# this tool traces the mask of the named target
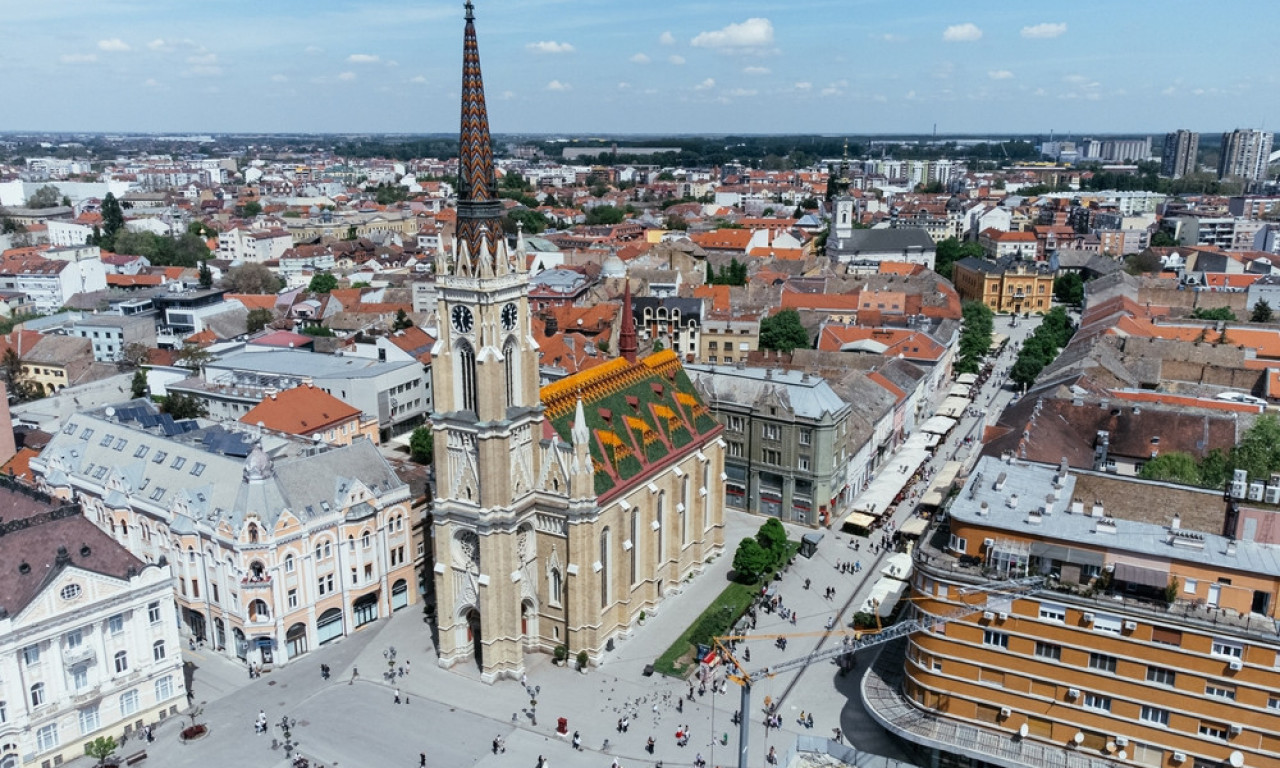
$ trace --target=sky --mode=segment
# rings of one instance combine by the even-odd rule
[[[1280,121],[1280,57],[1274,56],[1271,0],[1226,0],[1219,4],[1164,2],[961,3],[950,0],[719,0],[475,0],[478,36],[492,129],[496,133],[602,134],[607,133],[808,133],[833,134],[937,133],[1002,134],[1162,133],[1179,127],[1215,133],[1234,128],[1276,128]],[[0,131],[203,133],[250,132],[365,133],[456,133],[464,17],[460,0],[0,0],[0,71],[5,82]]]

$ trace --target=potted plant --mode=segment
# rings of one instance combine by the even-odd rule
[[[113,736],[101,736],[85,744],[85,751],[86,755],[97,760],[97,765],[101,767],[105,765],[108,758],[115,752],[117,745]]]
[[[196,721],[203,712],[203,705],[192,709],[185,715],[191,719],[191,725],[183,729],[180,735],[182,740],[186,741],[201,738],[207,733],[207,727]]]
[[[568,655],[568,650],[567,645],[561,644],[554,647],[553,660],[558,665],[562,665],[566,662]]]
[[[639,624],[644,625],[646,618],[646,612],[642,609],[639,614],[638,619]]]
[[[579,671],[585,674],[587,670],[589,661],[589,656],[585,649],[579,651],[576,657]]]

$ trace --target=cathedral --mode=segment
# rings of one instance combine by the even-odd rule
[[[663,597],[723,549],[724,479],[722,430],[670,350],[639,359],[632,313],[624,311],[618,359],[539,389],[539,350],[532,334],[526,255],[521,244],[510,250],[503,235],[472,4],[466,1],[456,239],[451,257],[440,252],[436,266],[439,336],[433,352],[435,497],[432,516],[440,665],[475,663],[486,681],[522,675],[526,652],[550,653],[563,646],[571,659],[583,651],[596,661],[613,639],[623,637],[645,612],[657,611]]]

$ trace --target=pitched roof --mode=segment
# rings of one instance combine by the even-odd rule
[[[595,470],[594,485],[600,503],[617,496],[707,443],[722,430],[671,350],[661,351],[632,364],[621,357],[544,387],[540,394],[549,428],[567,442],[571,442],[575,409],[581,396],[590,437],[590,450]]]
[[[426,365],[431,363],[431,350],[437,340],[416,325],[397,331],[388,336],[387,340],[401,350],[411,355],[420,362]]]
[[[253,425],[260,423],[267,428],[275,431],[298,435],[310,435],[359,416],[360,410],[309,384],[288,389],[267,397],[240,418],[240,422]]]

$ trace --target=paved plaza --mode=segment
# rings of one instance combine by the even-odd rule
[[[326,768],[413,768],[423,752],[430,768],[466,766],[534,768],[540,755],[554,768],[626,766],[689,766],[699,754],[712,766],[737,765],[738,729],[730,721],[740,704],[740,688],[730,681],[724,694],[709,691],[688,701],[689,683],[642,672],[679,636],[726,585],[733,552],[741,538],[752,534],[764,520],[731,510],[726,519],[726,552],[685,584],[586,674],[552,664],[550,656],[532,656],[526,683],[511,680],[485,685],[474,667],[439,669],[420,605],[415,605],[254,680],[242,664],[204,650],[183,651],[192,668],[193,697],[211,731],[204,739],[184,745],[177,738],[186,718],[172,719],[159,726],[144,766],[225,766],[274,768],[286,765],[280,718],[296,720],[292,735],[303,755]],[[832,738],[836,727],[858,751],[857,764],[865,767],[908,758],[864,713],[858,695],[858,680],[877,650],[863,652],[856,671],[841,677],[832,660],[756,681],[751,694],[749,764],[761,767],[771,745],[785,762],[799,736]],[[824,636],[829,619],[844,627],[866,599],[888,553],[870,554],[870,540],[828,530],[812,559],[799,557],[778,585],[783,604],[798,615],[794,626],[776,613],[759,613],[755,635],[791,634],[785,653],[769,637],[746,641],[738,650],[751,649],[751,671],[774,665],[835,641]],[[960,443],[978,423],[976,415],[965,416],[925,467],[937,470],[956,451],[963,460],[970,450]],[[996,415],[1012,396],[994,374],[974,405]],[[762,722],[765,696],[776,701],[784,723],[767,734]],[[581,752],[555,731],[560,716],[583,737]],[[255,734],[254,721],[261,709],[272,725],[268,734]],[[891,512],[897,526],[914,513],[905,501]],[[837,562],[862,561],[858,574],[841,574]],[[676,746],[675,733],[685,725],[692,735],[687,746]],[[395,648],[395,680],[386,679],[390,649]],[[117,753],[128,756],[144,746],[130,740]],[[1007,368],[1013,361],[1012,343],[995,368]],[[801,711],[814,715],[811,730],[797,721]],[[630,719],[626,733],[619,733],[616,723],[625,715]],[[493,754],[493,739],[502,738],[506,751]],[[330,665],[332,678],[321,680],[320,664]],[[810,530],[788,527],[795,539]],[[652,755],[645,748],[650,736],[656,741]],[[92,762],[84,757],[73,764],[87,768]]]

